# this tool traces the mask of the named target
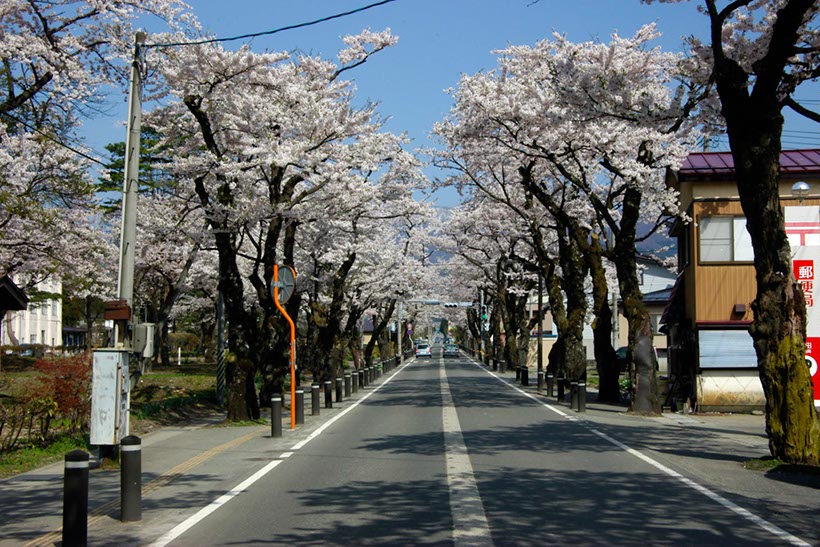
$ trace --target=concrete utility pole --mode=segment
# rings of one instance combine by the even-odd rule
[[[541,273],[539,270],[538,277],[537,317],[538,324],[537,337],[538,342],[537,349],[537,362],[538,390],[539,392],[543,390],[544,371],[543,364],[543,321],[541,313],[542,313],[543,299],[543,278]]]
[[[122,220],[119,268],[118,291],[118,300],[125,301],[133,313],[133,300],[136,228],[136,212],[139,170],[141,127],[141,100],[142,82],[141,78],[142,62],[142,48],[147,36],[144,32],[137,32],[135,38],[134,58],[131,66],[125,158],[123,191]],[[130,340],[127,340],[127,331],[129,320],[116,320],[114,335],[115,347],[130,347]]]
[[[480,304],[478,312],[478,316],[480,328],[480,351],[482,363],[485,359],[485,337],[484,320],[483,316],[484,312],[484,293],[483,289],[479,289]]]
[[[403,363],[402,340],[404,334],[403,319],[403,302],[399,300],[398,307],[398,316],[397,339],[397,347],[399,359],[399,364]]]

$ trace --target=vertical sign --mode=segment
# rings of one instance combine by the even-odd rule
[[[810,369],[815,405],[820,406],[820,358],[820,305],[817,301],[816,280],[818,275],[817,268],[820,263],[820,210],[816,207],[785,207],[786,230],[793,253],[792,261],[795,279],[802,287],[806,303],[807,316],[806,361]]]

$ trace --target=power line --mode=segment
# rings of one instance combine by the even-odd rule
[[[7,113],[0,113],[3,116],[21,125],[30,131],[34,132],[81,157],[106,168],[110,169],[109,164],[78,149],[69,145],[64,142],[18,118],[17,117]]]
[[[303,28],[354,14],[396,1],[397,0],[383,0],[378,2],[349,11],[321,18],[313,21],[291,25],[268,31],[248,34],[226,38],[218,38],[189,42],[164,43],[156,44],[147,44],[142,47],[148,48],[153,47],[159,48],[164,47],[188,46],[241,40],[263,36],[271,35],[288,30]]]

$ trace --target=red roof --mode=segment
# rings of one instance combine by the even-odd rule
[[[688,176],[705,175],[729,175],[734,173],[734,164],[731,152],[701,152],[690,154],[683,163],[679,171],[680,175]],[[781,174],[820,173],[820,149],[805,149],[801,150],[782,150],[780,156]]]

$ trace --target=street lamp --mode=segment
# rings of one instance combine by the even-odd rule
[[[799,181],[794,183],[792,187],[792,191],[793,195],[797,197],[799,204],[802,204],[803,199],[807,196],[810,189],[809,184],[803,181]]]

